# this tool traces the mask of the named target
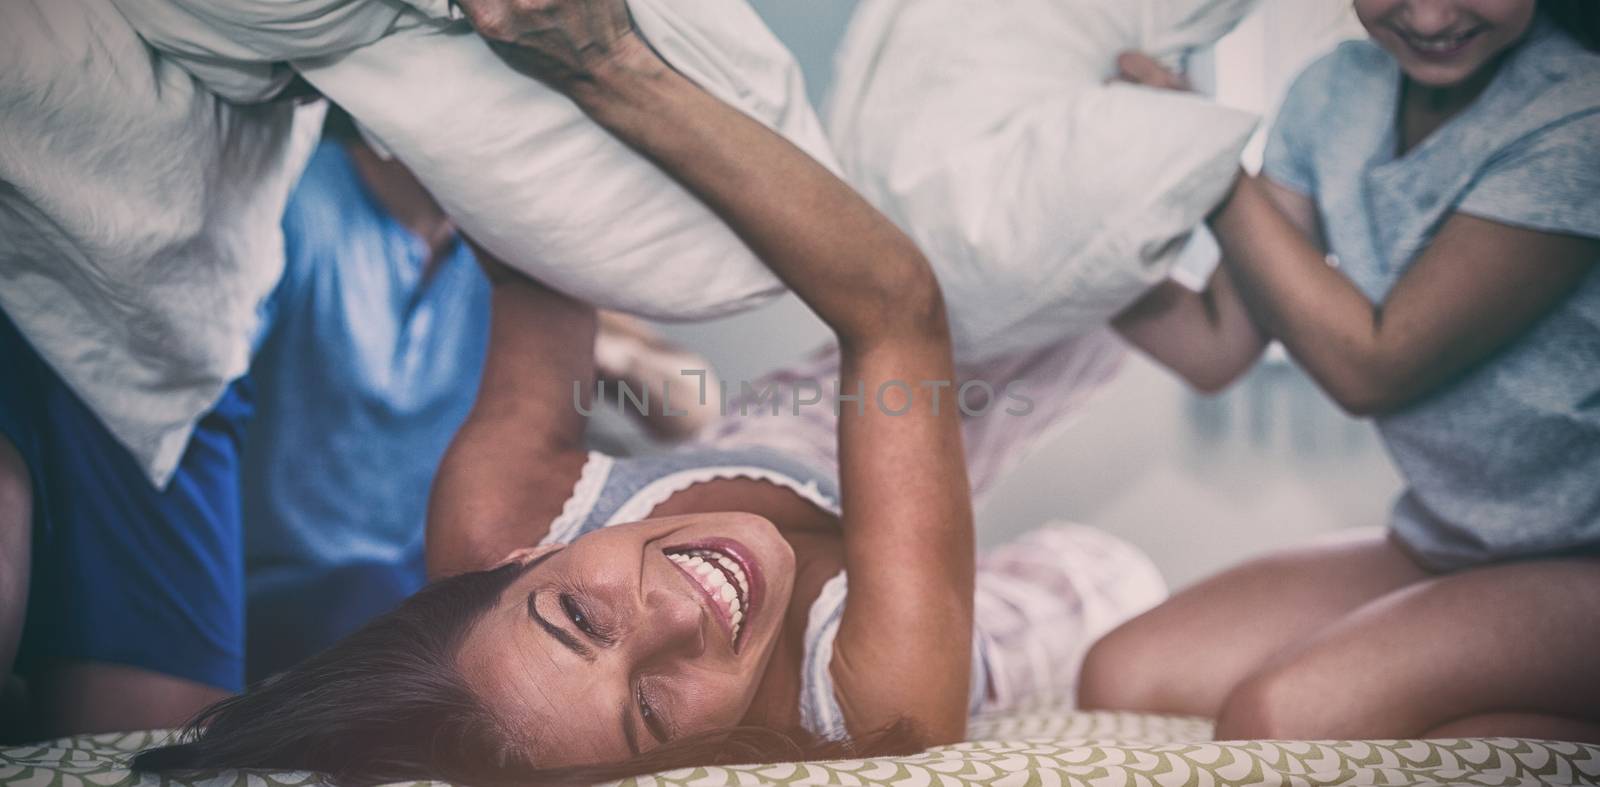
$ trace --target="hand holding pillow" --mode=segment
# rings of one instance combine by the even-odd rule
[[[624,0],[460,0],[459,4],[477,31],[511,64],[565,93],[576,83],[586,80],[597,64],[605,62],[618,52],[641,44]]]
[[[1116,80],[1142,85],[1148,87],[1184,92],[1192,92],[1192,86],[1185,75],[1168,68],[1150,55],[1137,51],[1125,51],[1118,55],[1116,63],[1118,72]]]

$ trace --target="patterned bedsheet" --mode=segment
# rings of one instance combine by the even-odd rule
[[[1210,743],[1210,725],[1202,720],[1123,714],[1055,711],[980,719],[972,725],[972,742],[936,749],[915,756],[851,761],[680,770],[629,781],[641,785],[906,785],[1119,785],[1600,785],[1600,746],[1515,739],[1482,739],[1411,741],[1257,742]],[[167,737],[163,732],[142,732],[79,737],[0,750],[0,784],[58,787],[175,784],[155,777],[132,775],[124,766],[130,755]],[[194,784],[263,787],[318,784],[311,775],[287,773],[226,773]]]

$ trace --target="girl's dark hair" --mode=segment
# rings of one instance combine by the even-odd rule
[[[1539,8],[1544,13],[1562,29],[1591,51],[1600,51],[1600,3],[1595,0],[1539,0]]]
[[[915,731],[901,724],[857,742],[821,740],[803,733],[744,727],[707,733],[671,742],[628,762],[593,767],[541,768],[525,759],[515,732],[504,725],[470,688],[456,667],[456,653],[472,626],[529,566],[515,564],[456,576],[430,584],[393,611],[298,666],[205,709],[180,733],[180,742],[142,752],[133,761],[134,770],[150,772],[211,772],[236,769],[313,771],[347,786],[433,779],[468,785],[584,784],[681,767],[842,758],[920,750]]]

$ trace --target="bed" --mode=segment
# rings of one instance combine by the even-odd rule
[[[1600,746],[1516,739],[1214,743],[1205,720],[1141,715],[1043,710],[981,719],[972,724],[972,742],[935,749],[916,756],[851,761],[680,770],[629,781],[642,785],[914,785],[1401,785],[1448,784],[1499,785],[1600,785]],[[129,773],[125,764],[134,752],[166,739],[168,732],[136,732],[75,737],[39,744],[0,749],[0,783],[19,786],[66,787],[89,785],[184,784]],[[259,787],[319,784],[314,777],[301,773],[224,773],[193,784]]]

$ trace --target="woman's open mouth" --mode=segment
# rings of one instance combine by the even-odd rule
[[[759,599],[760,575],[756,565],[743,546],[730,540],[719,539],[711,541],[666,549],[662,552],[687,575],[707,597],[729,634],[733,649],[738,652],[746,622],[751,620]]]

